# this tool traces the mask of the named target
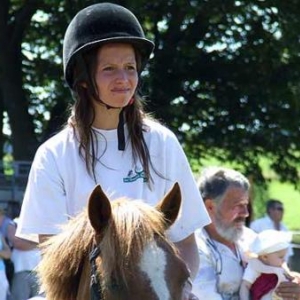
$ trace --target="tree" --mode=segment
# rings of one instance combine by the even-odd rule
[[[299,114],[298,100],[300,89],[298,34],[300,8],[297,0],[283,1],[278,0],[260,1],[198,1],[169,0],[165,1],[128,0],[116,2],[132,9],[142,22],[148,37],[156,42],[154,57],[144,73],[144,90],[147,95],[147,108],[175,131],[183,144],[195,171],[200,166],[204,158],[214,156],[224,161],[236,162],[245,174],[252,174],[257,179],[263,179],[260,164],[261,155],[271,160],[271,166],[283,179],[296,183],[299,179]],[[79,9],[98,1],[62,1],[56,0],[32,1],[3,1],[0,10],[0,45],[6,45],[0,48],[0,111],[6,111],[11,125],[15,159],[31,159],[37,145],[58,129],[66,118],[60,118],[71,99],[67,88],[62,83],[61,49],[64,32],[69,21]]]
[[[184,5],[184,1],[168,1],[166,2],[151,2],[149,10],[145,10],[148,19],[154,20],[153,27],[157,48],[151,70],[153,75],[150,79],[151,97],[150,110],[155,111],[157,115],[171,125],[181,139],[192,162],[199,166],[199,161],[208,156],[214,156],[224,161],[233,161],[241,165],[244,173],[255,175],[256,180],[263,179],[259,162],[262,156],[270,158],[271,166],[283,179],[297,183],[299,179],[299,111],[299,52],[298,48],[299,8],[297,1],[191,1],[189,6]]]
[[[1,68],[0,77],[0,113],[7,112],[11,133],[11,140],[15,160],[31,160],[39,144],[56,131],[65,121],[67,104],[71,102],[69,92],[63,84],[61,55],[63,35],[70,18],[84,5],[88,5],[88,1],[57,1],[51,0],[47,1],[31,0],[26,1],[18,0],[13,1],[1,0],[0,11],[0,64]],[[0,146],[3,146],[4,141],[2,137]]]

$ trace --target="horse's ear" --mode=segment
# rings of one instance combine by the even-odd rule
[[[107,225],[111,217],[112,212],[111,209],[111,205],[110,201],[105,194],[100,186],[101,185],[97,185],[92,192],[89,199],[88,204],[88,216],[91,224],[97,233],[101,233],[103,230]]]
[[[164,215],[167,227],[170,227],[175,221],[178,216],[181,204],[181,194],[179,184],[176,182],[172,188],[156,206],[156,209],[162,212]]]

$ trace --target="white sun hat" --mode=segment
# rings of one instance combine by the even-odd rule
[[[254,256],[258,256],[275,252],[288,248],[292,239],[292,234],[288,232],[279,231],[275,230],[265,230],[259,233],[258,233],[252,244],[250,246],[250,251]]]

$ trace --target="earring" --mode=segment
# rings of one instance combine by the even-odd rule
[[[135,99],[136,98],[132,97],[129,102],[128,105],[132,105],[134,103]]]

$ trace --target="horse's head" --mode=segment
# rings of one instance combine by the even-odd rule
[[[100,254],[97,263],[98,275],[104,299],[124,299],[139,300],[143,299],[176,300],[182,300],[183,290],[189,277],[189,273],[185,264],[178,255],[174,247],[167,239],[164,233],[175,221],[179,213],[181,202],[180,186],[176,184],[169,192],[154,208],[142,202],[123,199],[111,202],[99,186],[95,188],[90,197],[88,205],[88,216],[95,233],[95,244],[100,248]]]
[[[88,208],[65,225],[61,233],[51,238],[42,246],[43,254],[38,270],[42,285],[49,300],[68,300],[72,299],[83,300],[95,299],[116,300],[182,300],[183,290],[189,278],[189,273],[185,264],[178,255],[174,245],[168,241],[164,232],[174,223],[179,213],[181,202],[181,196],[179,187],[177,183],[168,193],[154,208],[140,201],[122,199],[110,201],[99,186],[94,189],[89,199]],[[91,281],[95,283],[91,286],[96,289],[95,298],[91,298],[93,291],[90,287]]]

